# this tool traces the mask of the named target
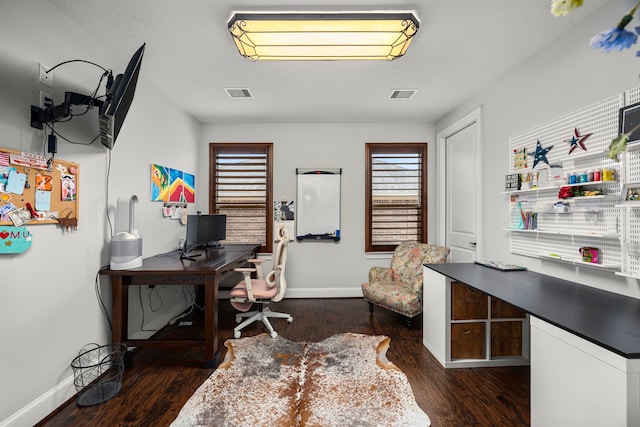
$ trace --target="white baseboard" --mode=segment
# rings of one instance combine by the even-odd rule
[[[77,393],[73,384],[73,376],[70,376],[42,395],[6,419],[0,422],[0,427],[25,427],[34,425],[43,419],[59,407]]]
[[[362,290],[360,286],[356,288],[297,288],[287,288],[284,299],[291,298],[359,298],[363,297]],[[229,290],[220,290],[218,298],[222,300],[230,298]]]
[[[345,288],[289,288],[286,290],[285,299],[290,298],[346,298],[363,297],[362,290],[359,284],[357,287]]]

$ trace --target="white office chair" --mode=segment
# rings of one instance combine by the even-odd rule
[[[236,322],[240,323],[234,330],[234,337],[239,338],[244,327],[258,320],[262,321],[274,339],[277,335],[268,318],[285,318],[290,324],[294,318],[289,314],[270,311],[268,307],[269,301],[277,302],[283,299],[286,289],[285,268],[287,247],[289,239],[287,232],[282,227],[277,232],[279,240],[273,258],[273,269],[264,278],[260,264],[265,261],[261,259],[253,259],[248,261],[254,264],[254,268],[238,268],[234,270],[243,273],[243,280],[234,286],[230,293],[232,306],[243,313],[236,314]],[[253,305],[258,304],[256,311],[247,312]],[[251,278],[251,274],[256,272],[256,278]],[[248,318],[241,323],[243,318]]]

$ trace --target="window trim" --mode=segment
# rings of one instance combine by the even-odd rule
[[[216,203],[217,187],[215,182],[216,172],[216,154],[220,152],[223,153],[257,153],[266,154],[266,224],[266,244],[260,246],[258,253],[271,253],[273,248],[273,143],[209,143],[209,213],[216,213],[217,207]]]
[[[419,238],[421,242],[427,243],[428,201],[427,197],[428,193],[427,167],[428,161],[428,143],[365,143],[365,253],[392,252],[397,247],[393,245],[373,245],[372,241],[373,233],[372,227],[373,225],[372,210],[373,204],[372,196],[373,173],[372,154],[385,154],[383,153],[395,154],[412,153],[410,154],[420,153],[421,157],[422,179],[420,193],[422,214],[420,219],[421,231]]]

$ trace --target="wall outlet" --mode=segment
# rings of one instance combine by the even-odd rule
[[[46,73],[51,68],[46,66],[41,63],[39,63],[39,82],[42,83],[47,86],[52,87],[53,87],[53,72]]]
[[[45,108],[45,99],[47,98],[51,100],[50,102],[54,102],[52,100],[52,96],[50,93],[40,90],[39,93],[39,107],[41,108]]]

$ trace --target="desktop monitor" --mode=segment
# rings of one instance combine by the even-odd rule
[[[226,215],[216,214],[209,215],[201,215],[197,216],[198,229],[197,232],[197,239],[202,246],[207,247],[214,247],[219,246],[219,242],[226,239]]]
[[[226,239],[226,215],[215,214],[209,215],[187,215],[186,235],[182,250],[181,257],[186,258],[184,255],[195,249],[202,248],[209,248],[216,247],[221,248],[219,242]]]
[[[195,249],[198,245],[197,232],[198,234],[197,219],[197,215],[187,215],[186,234],[185,241],[182,248],[182,253],[185,254]]]
[[[111,86],[107,88],[106,99],[99,112],[100,135],[101,143],[109,149],[112,149],[133,100],[145,47],[144,43],[133,55],[124,73],[117,75]]]

